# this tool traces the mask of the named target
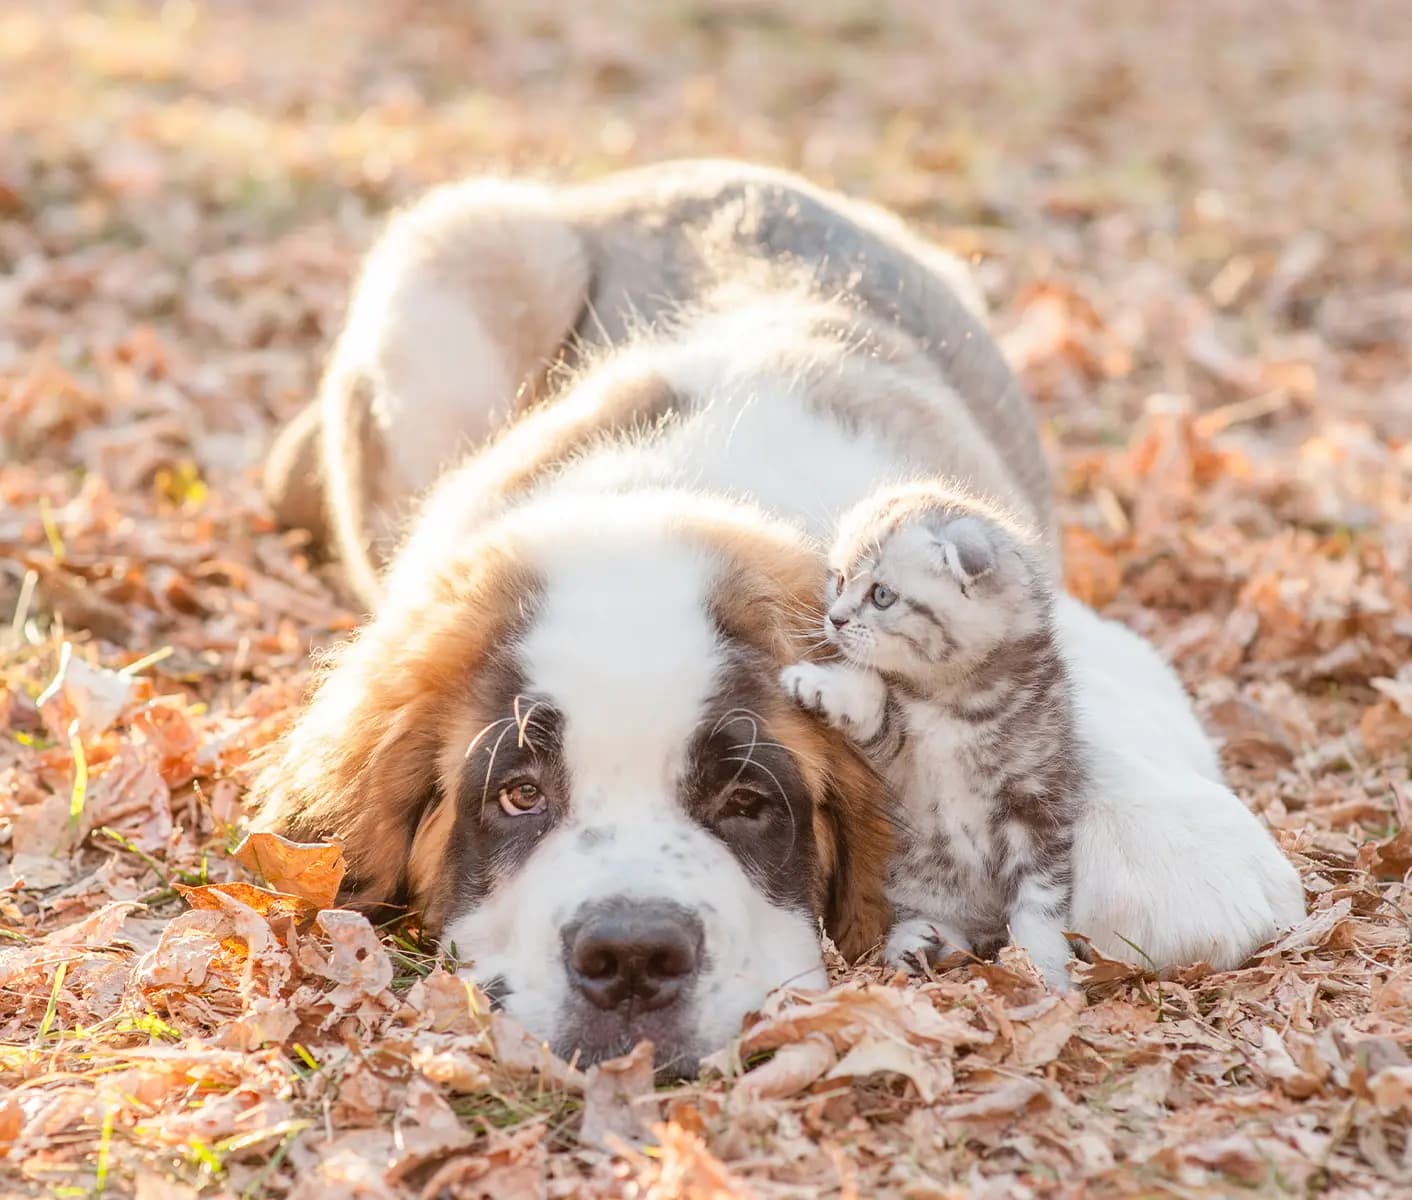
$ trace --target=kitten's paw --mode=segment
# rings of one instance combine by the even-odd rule
[[[886,704],[886,686],[876,674],[843,664],[798,663],[783,669],[780,678],[785,690],[803,707],[821,715],[837,728],[859,740],[866,740],[876,735],[882,723]]]
[[[889,966],[915,975],[957,953],[967,953],[971,950],[967,940],[943,924],[926,918],[918,917],[901,920],[894,925],[884,949],[885,960]]]

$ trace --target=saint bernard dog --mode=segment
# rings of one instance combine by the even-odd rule
[[[256,784],[260,826],[300,839],[342,837],[350,865],[348,902],[411,908],[507,1010],[563,1055],[602,1061],[649,1037],[663,1074],[689,1074],[773,988],[822,986],[821,925],[849,958],[880,944],[890,927],[884,882],[899,828],[877,775],[849,743],[783,694],[780,667],[824,650],[818,635],[825,568],[820,546],[837,515],[881,485],[944,474],[1048,530],[1047,558],[1056,572],[1049,475],[1026,400],[986,330],[979,296],[963,267],[887,214],[778,172],[725,161],[668,163],[562,189],[489,179],[439,187],[393,219],[367,259],[317,401],[285,430],[267,463],[267,492],[282,522],[307,528],[335,555],[373,617],[328,663],[309,704]],[[1231,966],[1304,911],[1296,876],[1260,825],[1228,790],[1176,677],[1140,639],[1066,600],[1061,621],[1106,798],[1105,834],[1076,849],[1077,868],[1111,877],[1109,951]]]

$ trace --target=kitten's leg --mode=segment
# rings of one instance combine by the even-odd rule
[[[1050,987],[1059,992],[1067,991],[1069,987],[1067,964],[1071,956],[1071,948],[1065,935],[1069,908],[1068,889],[1052,878],[1042,875],[1030,875],[1021,882],[1011,908],[1009,925],[1012,941],[1027,952]]]
[[[892,967],[916,974],[927,965],[939,962],[957,952],[968,953],[972,950],[969,939],[944,921],[916,915],[900,915],[891,931],[884,949],[885,960]]]
[[[833,725],[860,743],[868,742],[882,734],[888,699],[886,684],[876,673],[842,663],[819,664],[803,662],[785,668],[781,673],[781,683],[801,706],[822,715]]]

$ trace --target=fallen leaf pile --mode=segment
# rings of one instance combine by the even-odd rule
[[[937,8],[925,0],[471,5],[440,1],[92,5],[62,1],[0,10],[0,1175],[0,1195],[313,1198],[690,1197],[1404,1196],[1412,1193],[1412,191],[1408,173],[1412,38],[1404,0],[1134,5],[1022,1]],[[332,575],[264,509],[257,474],[273,431],[310,396],[362,250],[385,212],[440,179],[507,168],[575,176],[681,154],[733,154],[779,162],[891,206],[971,261],[1052,451],[1071,590],[1160,644],[1189,685],[1239,794],[1274,832],[1304,878],[1311,915],[1234,972],[1194,966],[1163,980],[1103,959],[1079,969],[1069,997],[1046,994],[1019,955],[905,984],[872,964],[837,970],[826,995],[774,995],[696,1083],[654,1088],[650,1047],[583,1073],[502,1017],[402,919],[380,927],[333,905],[343,867],[340,849],[248,836],[242,801],[252,762],[298,711],[311,655],[357,624]]]

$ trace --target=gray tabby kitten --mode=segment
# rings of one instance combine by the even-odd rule
[[[834,573],[824,631],[845,661],[822,664],[802,662],[785,669],[781,680],[797,701],[850,735],[888,777],[900,808],[901,837],[887,888],[897,916],[885,950],[890,964],[936,961],[958,950],[989,958],[1011,938],[1028,952],[1052,988],[1067,988],[1068,928],[1072,892],[1071,851],[1086,782],[1069,680],[1052,627],[1053,587],[1034,536],[1001,512],[940,482],[884,490],[845,515],[829,557]]]

